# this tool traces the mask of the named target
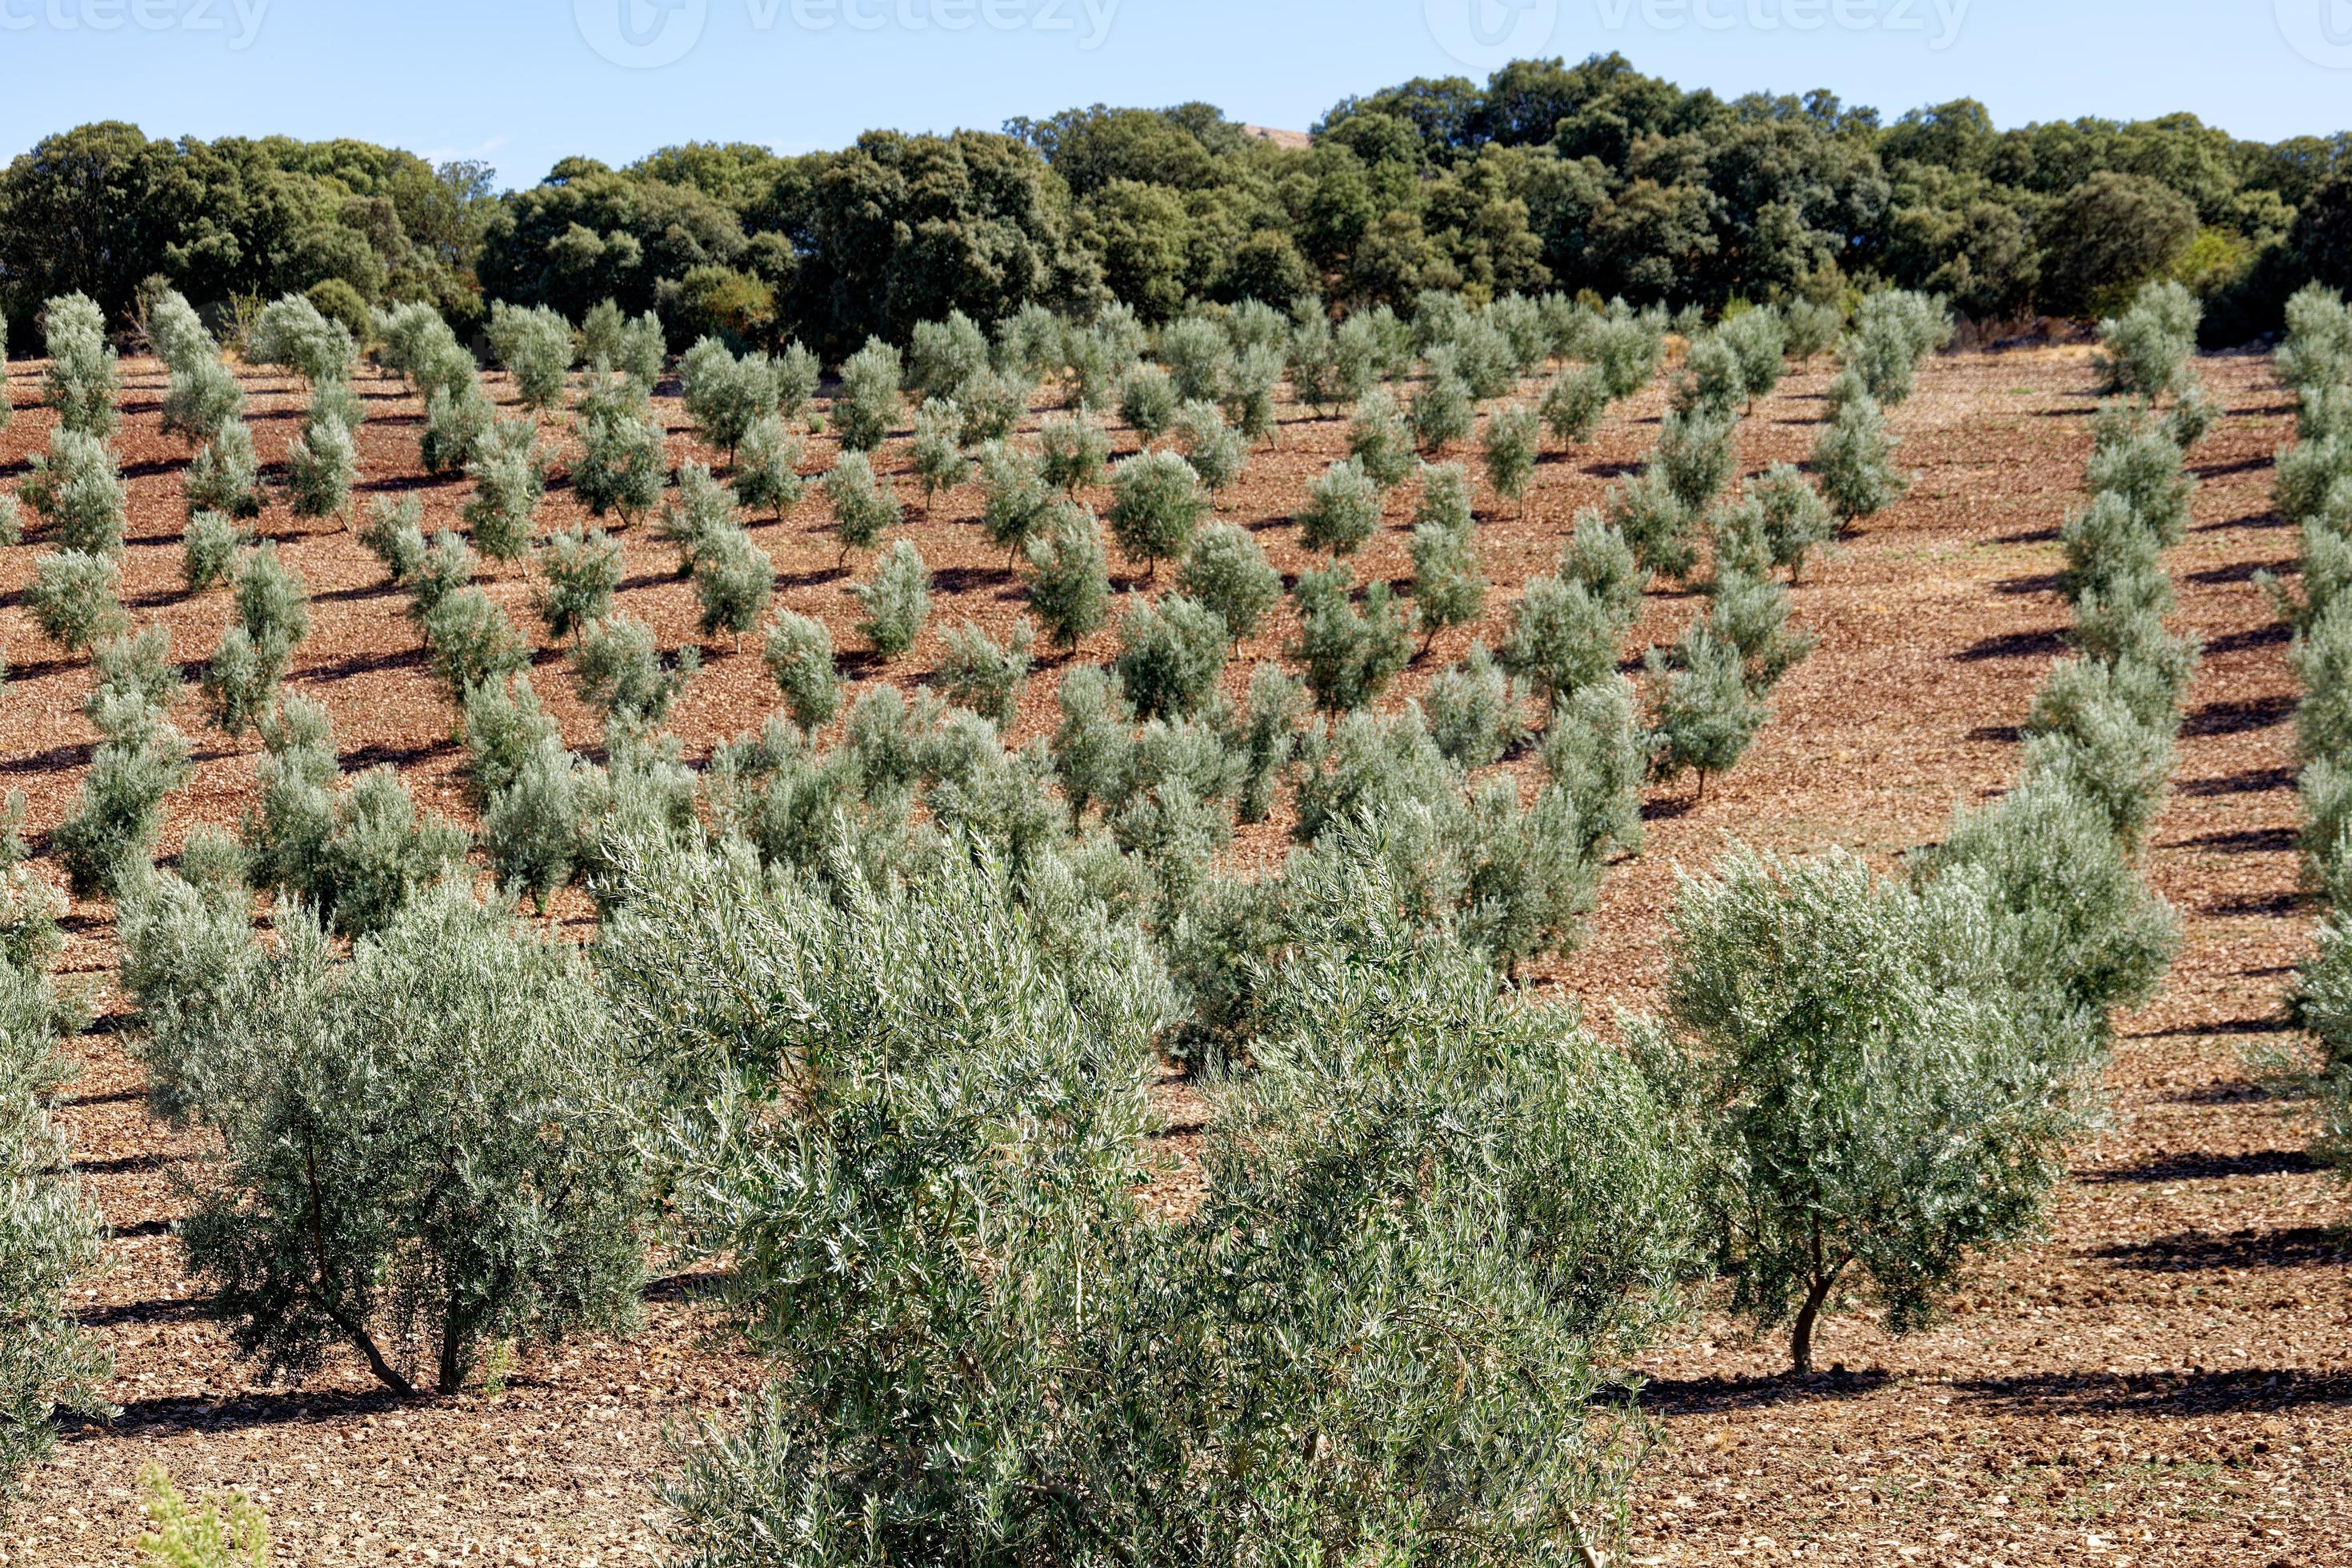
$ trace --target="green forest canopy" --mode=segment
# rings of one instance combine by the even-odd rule
[[[2241,141],[2185,113],[2127,123],[2089,118],[2000,131],[1971,99],[1916,110],[1891,122],[1822,90],[1800,96],[1686,92],[1613,55],[1511,63],[1486,81],[1421,79],[1339,102],[1303,148],[1275,145],[1203,103],[1155,110],[1097,106],[945,137],[872,131],[842,150],[785,157],[751,144],[681,143],[620,168],[568,157],[530,189],[497,194],[488,169],[348,141],[150,139],[123,122],[90,124],[45,139],[0,175],[0,305],[20,327],[47,297],[79,289],[125,321],[143,279],[159,274],[200,304],[342,281],[364,302],[425,299],[462,325],[480,320],[490,299],[551,305],[575,318],[601,299],[660,311],[675,343],[716,328],[751,342],[803,338],[830,356],[957,309],[985,321],[1034,301],[1081,312],[1115,297],[1158,321],[1194,299],[1409,302],[1423,289],[1458,289],[1475,298],[1554,289],[1707,309],[1881,281],[1944,294],[1970,319],[2097,315],[2153,277],[2178,278],[2203,299],[2210,341],[2237,342],[2275,328],[2285,294],[2308,279],[2352,287],[2352,137],[2343,132],[2266,143]]]

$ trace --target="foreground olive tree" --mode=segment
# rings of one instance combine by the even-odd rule
[[[1608,1542],[1639,1443],[1603,1381],[1669,1308],[1688,1232],[1684,1142],[1638,1071],[1555,1012],[1497,992],[1492,961],[1444,931],[1410,924],[1372,847],[1320,858],[1286,895],[1297,945],[1265,991],[1258,1070],[1222,1093],[1199,1212],[1169,1218],[1138,1202],[1157,1031],[1172,1013],[1167,979],[1134,928],[1094,905],[1050,857],[1014,877],[956,845],[919,876],[883,887],[858,877],[845,846],[825,885],[758,866],[747,853],[671,856],[635,868],[599,947],[618,1016],[670,1092],[663,1170],[692,1240],[731,1256],[730,1305],[781,1380],[746,1421],[709,1426],[672,1491],[681,1551],[698,1564],[1007,1560],[1043,1564],[1410,1561],[1565,1563]]]
[[[206,1279],[239,1349],[274,1375],[306,1375],[337,1345],[358,1351],[380,1382],[399,1394],[459,1389],[484,1345],[504,1338],[549,1341],[577,1328],[625,1326],[634,1312],[644,1268],[631,1107],[612,1029],[576,953],[538,942],[457,885],[421,892],[341,960],[310,907],[281,900],[267,949],[215,899],[160,877],[125,916],[125,973],[148,1029],[141,1048],[160,1108],[217,1133],[221,1154],[197,1178],[197,1205],[180,1233],[191,1267]]]
[[[1732,1283],[1732,1308],[1764,1331],[1789,1324],[1794,1369],[1810,1371],[1816,1324],[1843,1285],[1872,1300],[1898,1334],[1926,1323],[1942,1293],[1975,1257],[2029,1233],[2063,1167],[2063,1140],[2080,1124],[2084,1071],[2097,1048],[2084,1012],[2048,988],[2019,989],[2014,933],[1987,899],[1960,878],[1915,887],[1876,883],[1864,864],[1845,855],[1796,864],[1737,854],[1713,880],[1685,880],[1675,907],[1666,1018],[1651,1038],[1663,1084],[1681,1087],[1706,1150],[1700,1190],[1718,1267]]]

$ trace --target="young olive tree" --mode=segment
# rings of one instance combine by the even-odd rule
[[[930,574],[920,553],[911,542],[901,538],[877,561],[871,579],[852,587],[865,613],[857,629],[875,651],[886,659],[903,654],[912,647],[928,616]]]
[[[1113,539],[1125,555],[1147,563],[1147,577],[1155,576],[1160,559],[1182,557],[1209,506],[1195,471],[1182,457],[1169,452],[1145,452],[1123,460],[1112,469],[1111,481],[1113,496],[1108,522]]]
[[[0,1349],[0,1407],[10,1415],[0,1426],[0,1522],[5,1522],[20,1477],[47,1455],[53,1441],[52,1421],[59,1409],[98,1418],[110,1408],[99,1391],[110,1368],[104,1352],[76,1326],[71,1300],[74,1282],[98,1262],[102,1235],[95,1205],[72,1172],[65,1131],[50,1115],[55,1090],[66,1073],[56,1038],[59,1003],[37,965],[47,955],[0,956],[0,1309],[9,1328]],[[13,876],[5,887],[12,900],[23,891],[44,905],[56,895],[43,883],[26,883]]]
[[[1111,595],[1107,559],[1095,517],[1080,507],[1058,508],[1045,533],[1030,540],[1024,552],[1030,611],[1045,630],[1053,646],[1067,651],[1108,621]]]
[[[1344,713],[1369,704],[1410,661],[1412,655],[1412,606],[1397,603],[1386,581],[1374,581],[1367,590],[1360,612],[1352,601],[1353,575],[1345,563],[1300,576],[1294,594],[1298,606],[1299,634],[1286,652],[1305,666],[1305,679],[1318,708],[1328,712]]]
[[[1309,483],[1307,503],[1297,515],[1303,542],[1310,548],[1337,556],[1351,553],[1376,534],[1382,520],[1381,494],[1359,461],[1350,458],[1333,464]]]
[[[535,942],[507,914],[478,906],[465,888],[450,884],[416,897],[340,962],[306,906],[280,904],[276,943],[265,949],[233,931],[209,966],[217,979],[149,1012],[153,1033],[142,1050],[181,1084],[181,1112],[222,1140],[180,1238],[192,1266],[213,1285],[212,1309],[229,1322],[237,1348],[274,1375],[306,1377],[337,1347],[357,1351],[379,1381],[397,1394],[458,1392],[486,1345],[509,1338],[551,1342],[581,1329],[625,1329],[634,1321],[644,1268],[642,1165],[632,1150],[633,1102],[622,1042],[582,960],[562,945]]]
[[[259,467],[249,427],[240,419],[232,419],[216,430],[210,440],[198,450],[187,472],[184,488],[190,511],[209,510],[232,519],[250,518],[258,514],[264,502]]]
[[[691,645],[679,648],[667,663],[649,626],[629,616],[614,613],[586,625],[576,640],[570,658],[572,679],[582,699],[608,721],[653,724],[662,722],[700,667],[700,650]]]
[[[1892,453],[1896,444],[1877,401],[1866,395],[1843,400],[1816,440],[1812,455],[1813,474],[1822,495],[1841,521],[1848,525],[1870,516],[1901,498],[1909,482],[1893,465]]]
[[[624,565],[620,547],[605,531],[572,529],[557,532],[534,556],[539,580],[534,589],[533,603],[551,637],[561,641],[608,615],[623,576]]]
[[[845,563],[850,551],[874,548],[887,531],[898,523],[903,512],[895,489],[887,479],[877,477],[866,455],[859,450],[844,450],[823,483],[835,519],[841,562]]]
[[[101,440],[62,425],[53,430],[47,452],[36,454],[17,494],[53,526],[57,545],[65,550],[118,557],[121,553],[125,524],[125,495],[113,450]]]
[[[1232,637],[1223,618],[1205,605],[1179,595],[1167,595],[1157,604],[1132,594],[1119,622],[1120,649],[1115,663],[1124,696],[1141,720],[1195,716],[1213,699]]]
[[[1792,1367],[1811,1371],[1816,1324],[1843,1285],[1867,1293],[1895,1333],[1919,1328],[1971,1259],[2032,1229],[2063,1168],[2065,1139],[2081,1125],[2084,1070],[2095,1057],[2080,1017],[2015,988],[2002,928],[1965,885],[1885,886],[1849,855],[1801,865],[1739,854],[1710,879],[1685,881],[1674,911],[1673,963],[1656,1066],[1664,1091],[1686,1093],[1703,1152],[1700,1199],[1718,1268],[1732,1279],[1734,1310],[1765,1330],[1790,1323]]]
[[[833,721],[842,706],[842,685],[836,668],[833,638],[824,626],[816,619],[787,610],[780,612],[770,624],[762,650],[765,662],[781,692],[792,720],[805,733],[812,733]]]
[[[1254,635],[1283,594],[1282,581],[1250,531],[1232,523],[1213,522],[1202,527],[1194,537],[1177,580],[1179,591],[1221,616],[1235,643]]]
[[[879,447],[893,428],[900,413],[901,360],[898,351],[877,338],[870,340],[840,367],[840,390],[831,407],[831,423],[845,452],[866,453]]]

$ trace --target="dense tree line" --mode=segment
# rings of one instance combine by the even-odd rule
[[[1418,79],[1336,104],[1304,148],[1276,146],[1202,103],[1156,110],[1097,106],[945,137],[874,131],[842,150],[784,157],[749,144],[684,143],[620,169],[570,157],[532,188],[493,196],[486,170],[351,142],[151,140],[126,123],[89,125],[46,139],[0,175],[0,307],[23,324],[47,298],[80,291],[121,322],[155,275],[202,305],[313,289],[330,314],[409,299],[432,302],[463,331],[487,320],[488,300],[550,306],[574,319],[608,298],[632,316],[656,310],[675,349],[715,331],[758,348],[802,339],[830,358],[959,309],[985,325],[1033,302],[1084,315],[1116,299],[1155,324],[1196,299],[1286,300],[1314,290],[1337,303],[1408,305],[1425,289],[1486,298],[1553,289],[1716,310],[1737,300],[1829,300],[1874,282],[1944,295],[1962,317],[1994,321],[2039,311],[2091,318],[2119,308],[2150,279],[2178,279],[2200,299],[2209,342],[2237,342],[2278,326],[2286,295],[2305,280],[2352,286],[2352,189],[2345,135],[2245,142],[2183,113],[2134,123],[2086,119],[1998,131],[1981,104],[1967,99],[1883,118],[1832,96],[1689,93],[1613,56],[1513,62],[1487,80]]]

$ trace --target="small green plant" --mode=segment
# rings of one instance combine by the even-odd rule
[[[471,584],[478,568],[479,561],[463,537],[444,529],[425,552],[408,583],[409,598],[406,614],[421,626],[448,595]]]
[[[901,538],[877,560],[871,579],[852,588],[866,614],[857,629],[877,654],[887,659],[904,653],[912,647],[928,616],[930,574],[920,553],[911,542]]]
[[[1487,419],[1482,453],[1488,482],[1496,494],[1516,503],[1521,503],[1533,479],[1540,440],[1540,426],[1536,410],[1514,403],[1497,410]]]
[[[702,553],[722,534],[738,528],[730,492],[699,462],[689,462],[680,467],[676,492],[665,501],[655,531],[677,552],[677,575],[690,578]]]
[[[478,587],[463,586],[446,593],[423,618],[423,629],[434,671],[454,701],[461,699],[468,689],[521,670],[529,665],[530,647],[501,607]]]
[[[310,422],[288,447],[286,482],[289,508],[298,518],[325,518],[339,515],[346,505],[359,472],[356,447],[343,421],[331,414]]]
[[[250,519],[261,510],[262,496],[258,463],[248,426],[234,418],[216,429],[208,442],[198,450],[187,472],[184,488],[190,511],[211,510],[232,519]]]
[[[532,600],[551,637],[561,641],[609,614],[623,576],[624,565],[620,547],[605,531],[572,529],[557,532],[534,556],[540,578]]]
[[[1058,508],[1045,532],[1030,541],[1025,551],[1030,610],[1057,648],[1069,649],[1108,622],[1111,594],[1106,556],[1095,518],[1080,507]]]
[[[1469,387],[1447,360],[1441,356],[1432,361],[1431,374],[1411,400],[1410,421],[1414,441],[1423,453],[1433,457],[1442,453],[1446,447],[1469,438],[1475,426],[1475,405]]]
[[[993,441],[982,447],[978,466],[982,494],[982,525],[990,542],[1005,549],[1008,565],[1055,514],[1058,504],[1046,482],[1038,458],[1003,441]]]
[[[779,521],[801,498],[804,488],[798,468],[803,458],[803,443],[797,434],[788,429],[780,417],[769,416],[751,426],[737,451],[733,488],[737,504],[749,511],[769,510]]]
[[[1112,469],[1113,501],[1108,521],[1113,539],[1126,556],[1147,563],[1147,576],[1154,576],[1160,558],[1181,558],[1210,506],[1194,470],[1182,457],[1168,452],[1145,452],[1123,460]]]
[[[1479,563],[1474,531],[1467,526],[1433,520],[1415,524],[1412,545],[1412,612],[1423,632],[1424,654],[1444,629],[1474,624],[1483,613],[1488,584]]]
[[[226,580],[239,551],[252,537],[249,530],[220,512],[202,510],[193,514],[183,535],[183,582],[191,593],[201,592]]]
[[[113,434],[118,417],[115,403],[119,384],[115,352],[106,342],[104,314],[88,296],[79,292],[47,300],[41,320],[49,365],[43,377],[43,401],[58,414],[60,426],[101,441]]]
[[[705,637],[723,630],[730,634],[739,648],[743,636],[756,627],[765,614],[773,590],[774,572],[772,560],[740,526],[719,531],[698,552],[694,571],[694,584],[701,614],[700,627]]]
[[[1032,667],[1031,650],[1034,635],[1026,620],[1017,622],[1009,639],[1001,645],[969,621],[950,629],[942,637],[936,677],[939,692],[951,704],[990,720],[1001,731],[1011,731],[1017,715],[1019,697]]]
[[[1406,482],[1419,466],[1412,432],[1389,390],[1376,386],[1360,400],[1349,427],[1349,455],[1384,491]]]
[[[1125,699],[1139,719],[1192,717],[1200,712],[1215,695],[1232,637],[1223,620],[1205,605],[1180,595],[1170,595],[1155,604],[1137,595],[1130,596],[1119,622],[1120,648],[1115,663]]]
[[[1334,464],[1310,482],[1307,504],[1297,515],[1302,540],[1308,547],[1338,556],[1353,552],[1377,532],[1382,520],[1381,494],[1360,463],[1351,458]]]
[[[206,353],[172,368],[162,408],[162,428],[167,433],[183,435],[194,445],[211,439],[224,425],[242,416],[245,396],[234,373],[215,355]]]
[[[874,548],[887,531],[900,522],[900,502],[889,481],[877,478],[866,453],[855,449],[843,451],[824,480],[824,489],[835,520],[841,559],[845,562],[850,551]]]
[[[1119,417],[1147,444],[1160,439],[1173,423],[1180,403],[1176,384],[1167,370],[1159,364],[1145,363],[1131,367],[1122,382],[1118,405]]]
[[[939,494],[957,488],[970,477],[971,467],[958,438],[961,415],[953,404],[935,398],[925,401],[916,412],[911,447],[911,465],[922,492],[927,515]]]
[[[520,561],[529,552],[545,488],[547,464],[535,426],[521,420],[500,420],[477,447],[466,470],[475,488],[461,511],[477,550],[490,559],[504,562]]]
[[[1305,666],[1305,680],[1318,707],[1328,712],[1345,712],[1368,705],[1410,661],[1412,653],[1411,608],[1396,602],[1386,582],[1375,581],[1367,590],[1360,612],[1352,601],[1353,576],[1345,562],[1300,576],[1295,590],[1299,619],[1299,636],[1286,651]]]
[[[764,643],[763,658],[783,697],[788,713],[803,732],[812,732],[833,721],[842,706],[842,685],[836,669],[833,637],[822,623],[796,612],[781,611],[771,623]]]
[[[98,642],[126,630],[128,623],[118,596],[119,567],[108,554],[59,550],[38,557],[34,563],[34,578],[25,590],[25,601],[41,634],[68,654],[83,653]]]
[[[753,354],[739,359],[717,338],[706,337],[697,342],[679,360],[681,395],[688,417],[701,439],[709,446],[726,450],[730,461],[748,434],[767,416],[782,414],[780,384],[773,369],[762,356]]]
[[[1545,427],[1563,447],[1580,447],[1592,439],[1611,402],[1606,379],[1596,366],[1581,365],[1567,368],[1547,389],[1538,408]]]
[[[1243,434],[1228,425],[1216,405],[1204,402],[1186,403],[1179,411],[1172,426],[1179,447],[1202,485],[1213,498],[1240,479],[1247,460]]]
[[[115,703],[99,721],[105,738],[94,752],[88,773],[52,837],[53,846],[77,892],[117,896],[151,864],[161,831],[163,800],[187,778],[185,740],[155,710],[135,698]]]
[[[1220,616],[1235,643],[1255,634],[1283,593],[1281,579],[1249,531],[1227,522],[1210,522],[1198,531],[1176,581],[1179,591]]]
[[[1827,502],[1797,468],[1786,463],[1776,463],[1747,482],[1746,492],[1763,510],[1764,538],[1772,565],[1789,570],[1791,585],[1801,581],[1804,564],[1814,550],[1835,540],[1838,523]]]
[[[245,354],[249,361],[290,370],[313,387],[348,382],[357,355],[351,331],[340,322],[323,315],[312,301],[299,294],[287,293],[265,306],[246,337]]]
[[[560,407],[563,400],[575,351],[574,329],[563,316],[543,306],[522,309],[497,300],[492,306],[487,334],[499,361],[513,378],[518,400],[527,408],[539,411]]]
[[[1046,482],[1075,497],[1076,490],[1099,481],[1109,458],[1109,433],[1098,423],[1082,416],[1046,419],[1039,433],[1043,476]]]
[[[267,1513],[241,1491],[232,1491],[193,1505],[180,1494],[161,1465],[150,1465],[140,1474],[141,1509],[149,1528],[136,1542],[147,1568],[267,1568],[269,1559]]]
[[[1645,658],[1645,668],[1652,683],[1652,734],[1653,773],[1667,783],[1690,771],[1697,775],[1696,799],[1703,802],[1708,778],[1729,772],[1745,754],[1766,717],[1764,705],[1749,688],[1741,651],[1718,637],[1706,620],[1692,623],[1669,651],[1653,649]]]
[[[1733,437],[1737,416],[1696,409],[1686,412],[1670,411],[1664,417],[1651,467],[1686,512],[1702,514],[1728,484],[1737,461]]]
[[[1872,515],[1898,500],[1908,488],[1908,480],[1893,466],[1892,456],[1895,444],[1878,403],[1865,395],[1843,400],[1817,439],[1812,455],[1813,474],[1824,499],[1840,520],[1847,525]]]
[[[628,616],[612,613],[583,626],[569,658],[574,681],[583,700],[596,708],[607,721],[617,719],[659,724],[700,667],[700,650],[689,645],[677,650],[673,661],[666,664],[650,626]]]
[[[572,489],[594,517],[616,513],[626,522],[635,522],[658,506],[668,475],[664,433],[656,423],[641,413],[630,412],[582,419],[578,430],[581,450],[571,469]]]
[[[47,452],[34,455],[30,470],[20,486],[18,495],[54,527],[57,545],[65,550],[113,556],[121,553],[125,521],[125,499],[113,451],[103,441],[64,425],[53,429]]]
[[[840,389],[830,408],[831,423],[845,451],[862,453],[879,447],[899,417],[902,367],[898,352],[877,338],[870,340],[840,367]]]

